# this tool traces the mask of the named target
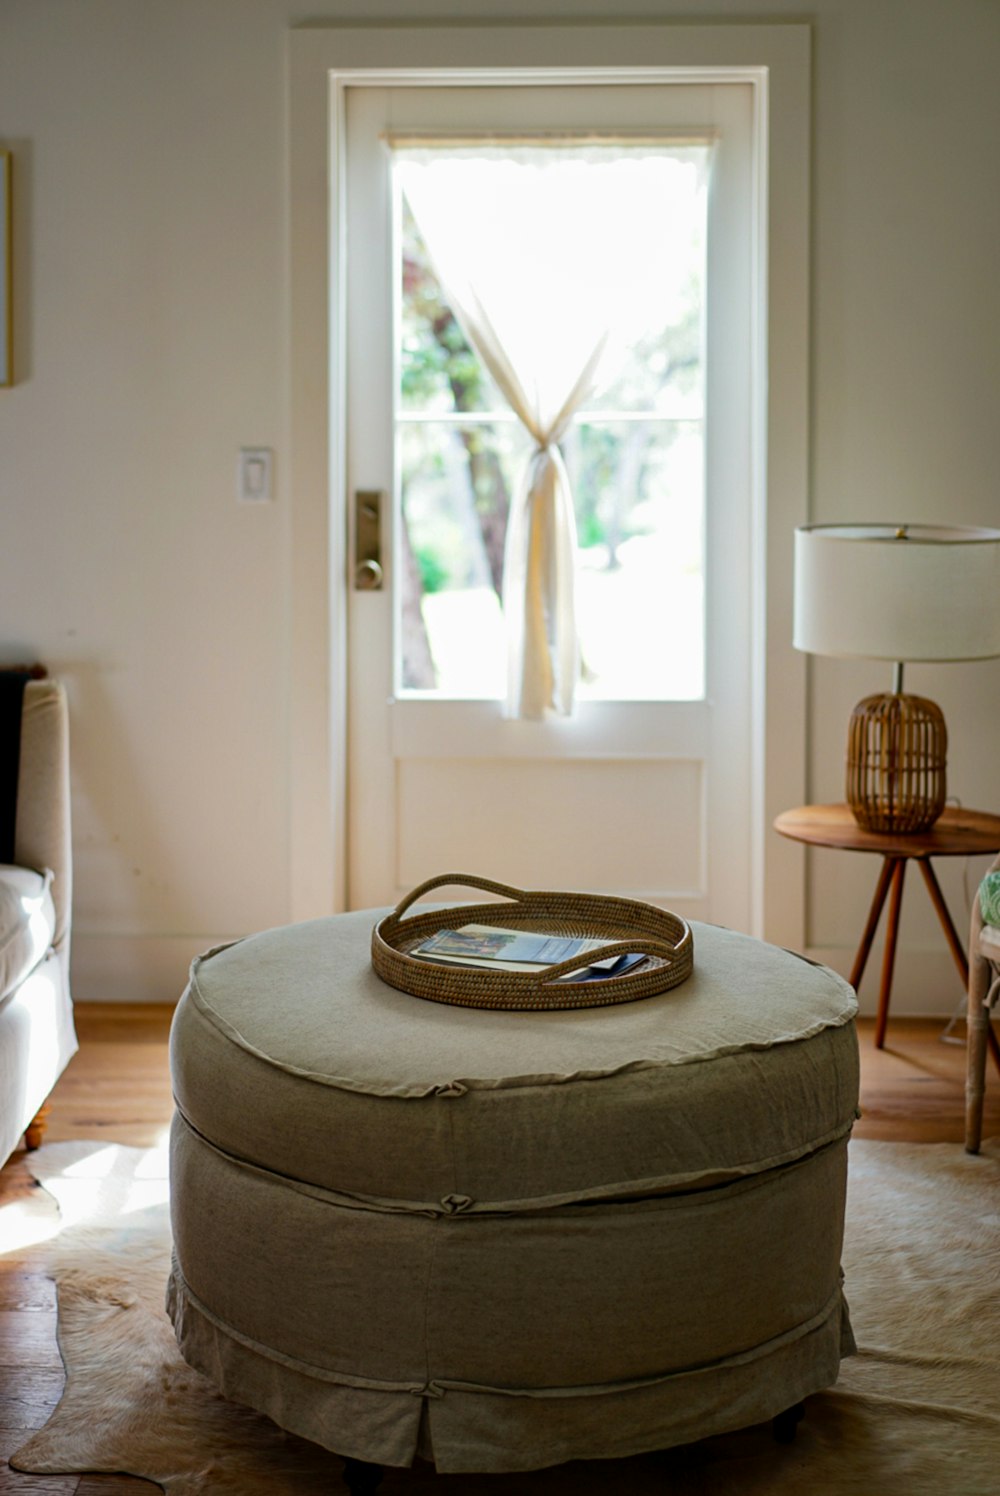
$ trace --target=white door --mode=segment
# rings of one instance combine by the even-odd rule
[[[445,871],[471,872],[522,886],[599,890],[647,899],[691,917],[751,928],[751,509],[754,466],[754,271],[751,91],[748,85],[670,85],[354,87],[347,90],[346,211],[346,455],[353,570],[355,494],[380,494],[382,588],[351,587],[348,624],[348,907],[390,904],[421,880]],[[525,435],[485,379],[478,410],[447,408],[448,375],[410,367],[421,332],[412,319],[434,313],[407,305],[401,265],[412,278],[414,249],[386,137],[455,136],[468,144],[488,135],[560,139],[664,140],[674,130],[677,142],[704,142],[704,265],[697,373],[644,402],[619,409],[620,394],[578,412],[562,446],[577,497],[583,647],[589,674],[572,717],[525,721],[504,718],[501,626],[492,569],[497,551],[479,511],[472,448],[502,486],[510,486]]]

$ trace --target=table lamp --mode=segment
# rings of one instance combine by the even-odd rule
[[[947,733],[942,712],[932,700],[903,693],[903,663],[975,660],[1000,655],[1000,530],[972,527],[871,523],[804,526],[795,531],[794,647],[821,655],[878,659],[893,661],[892,691],[860,700],[851,717],[847,754],[847,800],[858,824],[872,831],[916,833],[929,829],[945,805]]]

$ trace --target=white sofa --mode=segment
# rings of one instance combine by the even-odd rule
[[[24,1134],[29,1148],[40,1142],[47,1096],[77,1048],[69,983],[72,866],[71,862],[68,719],[65,691],[59,682],[4,670],[0,698],[0,731],[4,738],[0,755],[0,862],[0,1165],[14,1152]]]

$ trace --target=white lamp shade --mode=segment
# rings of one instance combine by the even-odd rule
[[[801,650],[824,655],[921,662],[971,660],[1000,655],[1000,530],[908,524],[811,525],[795,530],[794,646]]]

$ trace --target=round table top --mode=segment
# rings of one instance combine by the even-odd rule
[[[455,1197],[505,1209],[513,1202],[594,1198],[642,1180],[722,1182],[802,1155],[850,1129],[857,1102],[856,994],[841,976],[791,953],[723,928],[694,923],[695,967],[688,981],[665,993],[609,1007],[531,1012],[457,1007],[417,998],[382,982],[371,967],[371,927],[387,910],[340,914],[254,935],[197,959],[171,1031],[171,1074],[179,1113],[213,1146],[259,1167],[322,1189],[433,1212]]]
[[[919,859],[940,856],[991,854],[1000,851],[1000,815],[948,806],[930,829],[916,833],[885,833],[866,830],[856,822],[848,804],[805,805],[782,813],[774,820],[774,828],[785,837],[809,844],[854,851],[875,852],[888,856]]]
[[[799,1040],[850,1020],[856,1007],[854,993],[839,977],[784,950],[727,929],[694,923],[695,963],[691,978],[670,992],[614,1007],[525,1013],[453,1007],[410,996],[382,982],[371,967],[371,926],[385,911],[359,911],[263,932],[199,958],[192,967],[191,997],[209,1021],[236,1043],[277,1067],[355,1092],[395,1097],[428,1095],[455,1084],[492,1087],[613,1074],[625,1067],[670,1067]]]

